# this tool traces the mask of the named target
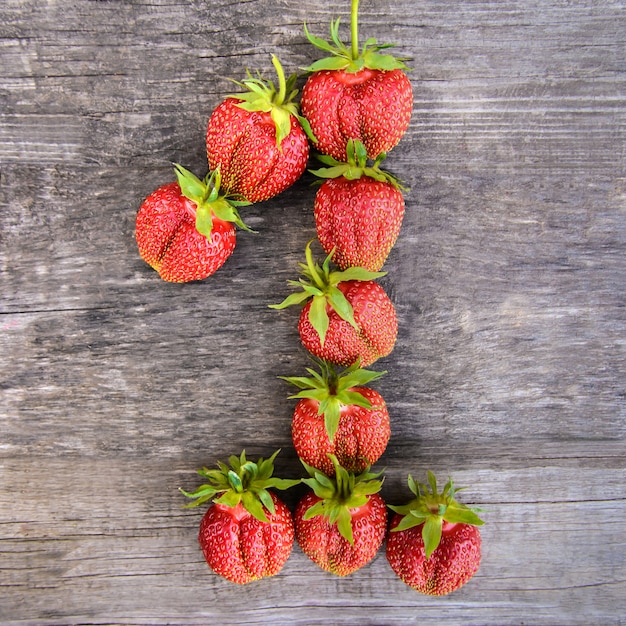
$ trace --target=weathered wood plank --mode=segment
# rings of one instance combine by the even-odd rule
[[[181,510],[177,488],[198,482],[186,466],[146,458],[135,461],[110,463],[108,459],[47,459],[33,469],[31,459],[22,457],[3,463],[2,516],[3,603],[0,612],[4,622],[21,619],[34,624],[45,614],[48,624],[56,618],[74,623],[102,619],[131,623],[147,623],[166,618],[172,623],[201,623],[202,618],[238,625],[259,620],[262,611],[268,623],[320,624],[328,621],[331,609],[334,623],[434,623],[444,615],[456,624],[477,621],[588,624],[599,618],[618,625],[619,607],[624,608],[624,582],[618,574],[622,566],[624,497],[624,469],[618,458],[610,468],[540,466],[524,470],[509,469],[504,476],[498,468],[459,473],[460,480],[472,479],[491,523],[484,527],[485,548],[482,567],[474,581],[449,599],[428,599],[414,592],[395,578],[382,553],[369,566],[347,579],[338,579],[319,570],[296,547],[283,572],[277,578],[246,587],[244,603],[241,589],[214,576],[207,569],[194,537],[202,511]],[[580,519],[602,518],[593,542],[588,541],[590,527]],[[453,453],[439,451],[437,460],[445,465],[455,461]],[[547,485],[538,495],[528,493],[529,485]],[[401,475],[396,462],[388,471],[393,479]],[[552,492],[549,485],[570,486],[569,491]],[[610,622],[605,608],[612,606],[615,618]],[[575,449],[581,456],[590,452],[580,446]],[[316,594],[308,595],[306,587],[313,587]],[[400,501],[395,493],[391,501]]]
[[[203,175],[205,120],[247,68],[268,72],[271,52],[292,72],[319,57],[303,36],[302,24],[325,36],[330,19],[349,11],[333,3],[268,2],[5,0],[0,8],[0,619],[5,624],[127,623],[240,624],[621,624],[626,613],[624,491],[626,216],[626,17],[620,0],[569,2],[361,0],[362,35],[399,43],[398,52],[411,58],[415,105],[410,129],[386,164],[411,186],[402,232],[381,281],[399,309],[400,331],[395,352],[375,366],[389,371],[376,385],[391,408],[393,437],[380,465],[387,468],[384,495],[392,503],[407,497],[406,474],[432,469],[470,486],[466,497],[486,509],[484,564],[471,584],[446,599],[423,598],[397,580],[382,556],[345,581],[324,574],[296,549],[279,577],[241,590],[209,573],[195,542],[201,511],[184,511],[177,488],[195,486],[195,469],[242,449],[265,455],[280,447],[279,470],[292,476],[301,471],[290,443],[290,390],[276,376],[300,374],[307,363],[295,330],[297,311],[273,312],[266,306],[283,298],[313,229],[311,176],[270,202],[246,208],[245,219],[259,234],[240,233],[235,254],[211,280],[189,285],[166,285],[138,258],[133,233],[135,212],[144,196],[171,177],[173,160]],[[286,495],[293,506],[299,491]]]

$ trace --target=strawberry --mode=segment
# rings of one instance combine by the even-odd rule
[[[235,224],[247,230],[237,211],[237,207],[250,203],[220,194],[220,176],[218,171],[209,174],[203,181],[179,165],[175,165],[176,176],[178,181],[161,186],[148,196],[142,204],[136,217],[136,239],[140,255],[147,263],[157,271],[163,280],[171,282],[185,282],[204,279],[221,267],[234,250],[236,242]]]
[[[435,475],[428,471],[429,486],[415,483],[410,474],[408,478],[409,487],[417,498],[403,506],[390,506],[394,513],[387,538],[386,556],[394,572],[409,586],[427,595],[445,595],[464,585],[478,570],[481,556],[481,538],[478,526],[484,524],[475,511],[455,500],[455,489],[451,480],[445,486],[442,492],[438,493]]]
[[[292,423],[292,437],[297,456],[307,464],[329,475],[334,474],[335,468],[329,455],[334,455],[342,467],[353,472],[362,472],[378,460],[385,450],[390,437],[390,420],[385,401],[378,392],[364,385],[381,377],[386,372],[377,372],[359,368],[356,364],[338,373],[331,363],[320,361],[320,372],[306,368],[311,377],[282,377],[302,390],[291,398],[299,399],[294,411]]]
[[[272,55],[272,61],[278,75],[279,85],[278,90],[271,81],[265,81],[260,77],[254,78],[248,73],[248,79],[238,84],[247,91],[243,93],[229,96],[213,111],[208,123],[206,135],[206,147],[210,169],[221,168],[222,184],[228,191],[242,196],[251,202],[261,202],[278,194],[293,184],[304,172],[309,157],[308,123],[298,115],[298,107],[293,100],[297,92],[294,88],[296,74],[285,80],[284,72],[277,58]]]
[[[358,0],[352,0],[351,11],[351,48],[347,47],[339,38],[339,18],[330,25],[332,44],[311,34],[305,26],[305,32],[311,44],[332,55],[317,61],[306,69],[311,73],[304,86],[300,103],[302,115],[308,120],[316,141],[315,146],[318,151],[342,161],[346,159],[346,144],[348,139],[359,139],[364,143],[369,157],[373,159],[396,146],[408,128],[412,111],[413,99],[411,84],[405,72],[407,66],[401,61],[388,54],[380,54],[388,45],[379,45],[375,39],[368,39],[360,51],[358,39]]]
[[[405,206],[400,182],[390,174],[382,171],[379,167],[384,155],[379,156],[371,167],[367,167],[367,156],[363,144],[357,140],[348,140],[348,163],[342,163],[329,156],[318,157],[327,167],[315,170],[314,174],[326,179],[315,195],[314,212],[318,238],[324,251],[332,254],[332,260],[341,270],[353,266],[360,266],[372,271],[380,271],[400,232]]]
[[[342,271],[330,271],[330,255],[328,255],[321,266],[313,261],[310,243],[306,247],[306,264],[300,264],[304,278],[299,281],[289,281],[292,285],[300,287],[302,291],[291,295],[277,305],[270,305],[271,308],[282,309],[294,304],[305,303],[299,318],[298,328],[302,344],[313,355],[337,365],[349,366],[358,362],[365,368],[381,357],[388,355],[395,345],[398,327],[395,307],[383,289],[374,279],[386,274],[382,272],[371,272],[361,267],[351,267]]]
[[[346,576],[361,568],[373,559],[385,539],[387,516],[385,503],[378,493],[383,482],[375,479],[381,474],[373,474],[367,471],[357,476],[348,472],[333,458],[335,477],[331,478],[304,464],[310,477],[302,481],[311,488],[298,503],[294,514],[296,538],[303,552],[313,561],[323,569],[339,576]]]
[[[239,456],[230,456],[230,467],[220,462],[215,470],[204,468],[197,473],[210,480],[191,494],[181,489],[182,494],[197,499],[187,507],[193,507],[213,499],[213,503],[202,518],[198,538],[202,551],[209,566],[214,572],[230,581],[241,584],[276,575],[283,567],[291,552],[294,538],[294,525],[291,513],[287,507],[269,488],[287,489],[301,481],[272,478],[273,463],[278,451],[266,460],[260,458],[256,464],[247,460],[244,452]]]

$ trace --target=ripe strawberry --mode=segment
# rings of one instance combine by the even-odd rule
[[[367,471],[357,476],[348,472],[338,464],[337,458],[332,458],[335,465],[335,478],[330,478],[304,464],[311,478],[302,480],[312,489],[299,501],[294,515],[297,541],[304,553],[323,569],[339,576],[349,575],[372,560],[383,543],[386,530],[387,516],[385,503],[378,493],[383,481],[373,480],[381,474],[373,474]]]
[[[142,204],[136,217],[136,239],[140,255],[147,263],[157,271],[163,280],[171,282],[185,282],[204,279],[221,267],[234,250],[236,242],[235,224],[247,230],[235,207],[250,203],[236,200],[220,193],[220,172],[213,172],[202,181],[190,172],[179,165],[174,165],[178,182],[163,185],[148,196]]]
[[[210,481],[192,493],[181,490],[183,494],[197,500],[187,506],[197,506],[209,500],[214,502],[205,514],[201,522],[198,539],[207,563],[215,573],[233,582],[243,584],[266,577],[274,576],[281,570],[291,553],[294,536],[294,525],[292,515],[287,507],[269,488],[287,489],[301,481],[272,478],[274,460],[278,451],[266,460],[260,458],[256,464],[247,460],[244,452],[239,456],[230,456],[230,467],[220,462],[216,470],[202,469],[198,473]]]
[[[348,140],[348,163],[342,163],[329,156],[319,156],[323,163],[330,166],[313,171],[319,176],[326,179],[318,190],[315,198],[314,211],[318,238],[325,252],[332,255],[333,262],[341,269],[353,266],[360,266],[374,272],[381,269],[400,232],[405,206],[400,183],[392,175],[378,169],[382,158],[378,158],[372,167],[368,167],[365,148],[360,141]]]
[[[302,114],[309,122],[316,141],[316,149],[341,161],[346,160],[346,144],[348,139],[359,139],[364,143],[369,157],[373,159],[397,145],[409,126],[413,103],[411,84],[403,70],[407,69],[402,61],[380,51],[391,46],[378,44],[375,39],[368,39],[360,51],[358,39],[358,0],[352,0],[351,17],[351,45],[350,49],[339,40],[339,18],[330,24],[332,44],[309,33],[305,25],[305,32],[311,44],[331,55],[312,64],[307,70],[312,73],[306,82],[302,92],[301,107]]]
[[[300,264],[306,279],[289,283],[302,288],[302,292],[292,294],[279,304],[269,306],[276,309],[281,309],[291,305],[306,302],[299,317],[298,329],[303,346],[315,356],[337,365],[350,366],[358,361],[364,368],[391,352],[395,344],[398,327],[395,307],[381,286],[373,280],[385,274],[381,272],[372,272],[359,267],[352,267],[342,271],[330,271],[330,255],[328,255],[321,266],[313,261],[309,242],[306,248],[306,264]]]
[[[454,500],[455,490],[451,480],[446,484],[442,492],[438,494],[435,476],[429,471],[428,476],[430,491],[427,485],[416,484],[409,474],[408,481],[409,487],[417,498],[403,506],[390,506],[394,513],[387,538],[386,556],[394,572],[409,586],[427,595],[445,595],[464,585],[478,570],[481,556],[481,537],[477,526],[484,524],[474,511]]]
[[[340,465],[350,472],[362,472],[378,460],[385,450],[390,437],[390,420],[385,401],[378,392],[364,385],[381,377],[386,372],[376,372],[352,366],[339,373],[330,363],[321,361],[321,374],[307,367],[310,377],[282,377],[302,390],[291,398],[299,399],[294,411],[292,423],[292,436],[296,453],[303,462],[329,475],[333,475],[336,469],[329,455],[336,457]]]
[[[306,130],[310,131],[307,122],[298,115],[298,107],[293,100],[298,91],[293,89],[296,78],[295,74],[286,80],[282,67],[276,57],[272,55],[272,61],[278,75],[279,83],[278,91],[273,83],[250,76],[240,84],[247,92],[229,96],[213,111],[208,123],[206,137],[207,155],[210,169],[221,168],[222,184],[228,191],[242,196],[251,202],[261,202],[278,194],[293,184],[304,173],[309,155],[309,144]]]

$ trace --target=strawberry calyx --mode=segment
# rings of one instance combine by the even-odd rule
[[[308,121],[299,114],[299,106],[294,100],[299,91],[294,88],[297,78],[297,74],[293,74],[286,78],[281,64],[277,56],[272,54],[272,63],[276,71],[278,82],[277,86],[271,81],[265,80],[258,72],[256,78],[247,70],[248,78],[242,81],[231,81],[244,89],[244,93],[232,94],[227,97],[242,101],[236,105],[247,111],[269,113],[276,128],[276,146],[281,149],[282,141],[291,133],[291,117],[296,118],[309,138],[315,140]]]
[[[396,44],[379,44],[375,38],[368,38],[361,49],[359,48],[358,25],[358,10],[359,0],[351,0],[351,46],[347,46],[340,40],[339,35],[340,17],[330,23],[330,32],[332,43],[310,33],[305,23],[304,30],[310,43],[319,49],[331,55],[319,60],[303,69],[308,72],[314,72],[322,70],[342,70],[352,74],[364,69],[389,71],[397,69],[408,70],[403,60],[388,54],[381,54],[381,51],[394,46]]]
[[[370,496],[380,491],[384,480],[377,480],[384,472],[372,473],[369,467],[362,473],[357,475],[348,471],[340,465],[336,456],[330,454],[329,457],[332,461],[335,468],[335,476],[331,477],[301,461],[310,477],[302,479],[303,483],[310,487],[320,500],[309,507],[302,518],[307,520],[320,515],[326,517],[331,525],[336,524],[341,535],[353,546],[352,515],[356,510],[367,504]]]
[[[221,179],[218,167],[214,172],[209,172],[205,178],[201,180],[191,172],[178,164],[174,164],[177,181],[180,187],[182,195],[192,203],[191,211],[195,213],[195,228],[210,241],[214,218],[233,223],[246,231],[255,232],[244,223],[238,212],[237,207],[246,206],[252,204],[244,199],[220,193],[220,185]]]
[[[359,326],[355,320],[352,306],[338,286],[340,283],[352,280],[363,281],[373,280],[386,275],[386,272],[373,272],[361,267],[350,267],[342,271],[331,271],[330,264],[335,249],[326,257],[321,265],[313,260],[311,248],[312,241],[307,242],[306,251],[306,263],[299,263],[303,277],[296,281],[287,281],[291,286],[298,287],[302,291],[291,294],[280,303],[268,306],[274,309],[283,309],[294,304],[303,304],[310,299],[309,320],[320,337],[320,342],[323,347],[330,321],[327,306],[336,311],[337,315],[358,330]]]
[[[357,180],[363,177],[368,177],[380,182],[389,183],[395,188],[402,191],[409,191],[395,175],[380,169],[380,165],[386,157],[386,153],[382,152],[376,158],[370,166],[368,162],[367,149],[360,140],[351,138],[347,141],[346,148],[347,162],[339,161],[332,156],[320,154],[316,155],[318,160],[328,167],[310,170],[313,174],[323,179],[343,177],[349,180]]]
[[[339,425],[342,408],[354,405],[368,409],[372,408],[371,402],[355,388],[363,386],[383,376],[387,371],[379,372],[360,368],[358,362],[340,371],[336,369],[334,365],[322,359],[315,359],[319,362],[320,373],[311,368],[305,368],[311,377],[279,377],[302,390],[289,398],[293,399],[311,399],[319,402],[318,415],[324,417],[325,428],[331,443]]]
[[[301,480],[281,479],[272,476],[274,469],[274,462],[279,450],[267,459],[260,458],[256,463],[248,460],[244,449],[239,456],[233,455],[228,458],[230,466],[218,460],[218,469],[203,468],[196,473],[208,479],[208,483],[202,485],[192,492],[180,489],[182,494],[196,500],[184,506],[187,508],[196,507],[210,500],[217,504],[224,505],[234,509],[241,505],[252,515],[260,521],[269,522],[266,511],[273,515],[275,511],[274,503],[268,489],[273,488],[283,490],[299,484]]]
[[[455,499],[455,494],[465,487],[455,487],[451,479],[447,482],[442,491],[438,492],[436,478],[432,471],[428,471],[428,485],[415,482],[409,473],[408,478],[408,487],[417,498],[404,505],[400,506],[387,505],[392,510],[403,517],[400,522],[391,531],[396,532],[404,530],[423,524],[422,531],[426,558],[428,559],[440,543],[444,521],[453,524],[465,524],[479,526],[485,524],[477,515],[480,509],[470,508]]]

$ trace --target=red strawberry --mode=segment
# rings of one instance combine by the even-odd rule
[[[185,282],[204,279],[221,267],[234,250],[236,241],[235,224],[250,231],[241,220],[235,207],[250,203],[235,200],[219,193],[220,177],[218,172],[213,172],[202,181],[179,165],[175,165],[178,182],[163,185],[146,198],[139,209],[136,219],[136,239],[140,255],[150,266],[157,270],[162,279],[171,282]]]
[[[278,194],[290,186],[304,173],[309,155],[309,144],[307,134],[302,125],[308,130],[308,123],[298,116],[298,108],[293,99],[297,93],[293,88],[296,78],[295,73],[287,81],[277,57],[272,56],[272,61],[277,71],[279,82],[278,91],[273,83],[250,76],[240,84],[248,92],[227,97],[213,112],[208,123],[206,137],[207,153],[210,169],[221,168],[222,184],[228,191],[242,196],[251,202],[261,202]]]
[[[312,488],[299,502],[294,515],[297,541],[304,553],[323,569],[339,576],[346,576],[361,568],[372,560],[383,543],[386,531],[387,516],[385,503],[378,493],[383,481],[375,480],[380,474],[372,474],[367,471],[358,476],[348,473],[334,458],[336,477],[331,478],[305,465],[311,477],[302,481]]]
[[[321,335],[316,323],[316,311],[313,307],[313,302],[307,302],[300,315],[298,328],[303,345],[314,355],[339,365],[350,365],[358,361],[365,366],[390,353],[394,347],[397,335],[397,318],[394,306],[382,287],[372,280],[344,280],[335,286],[353,310],[353,323],[341,316],[337,310],[327,307],[326,313],[329,320],[327,333]],[[349,268],[346,273],[357,268]]]
[[[318,157],[328,166],[313,172],[319,176],[326,179],[315,196],[314,212],[318,238],[325,252],[332,255],[333,262],[342,269],[353,266],[359,266],[377,272],[383,265],[400,232],[405,206],[400,184],[393,176],[379,169],[380,156],[371,168],[367,166],[367,158],[363,144],[359,141],[348,140],[348,163],[340,163],[332,157]]]
[[[239,456],[229,457],[230,468],[223,463],[218,463],[219,469],[211,470],[205,468],[197,473],[210,480],[192,493],[181,490],[183,494],[197,500],[187,506],[197,506],[209,500],[214,502],[202,519],[198,537],[201,548],[208,564],[214,572],[233,582],[243,584],[266,577],[274,576],[281,570],[291,553],[294,536],[294,522],[288,507],[267,489],[271,488],[286,489],[301,481],[272,478],[273,463],[278,451],[267,460],[261,459],[256,463],[247,460],[244,452]]]
[[[309,33],[305,25],[305,32],[311,44],[331,55],[314,63],[307,69],[312,72],[303,89],[301,100],[301,110],[304,117],[308,120],[316,140],[316,149],[341,161],[346,160],[346,144],[349,139],[359,139],[365,144],[368,156],[372,159],[396,146],[408,128],[412,111],[413,99],[411,84],[403,70],[407,69],[402,61],[380,51],[390,45],[378,45],[375,39],[369,39],[359,51],[357,15],[358,11],[358,0],[352,0],[351,21],[351,48],[346,47],[339,39],[339,18],[330,25],[332,44]]]
[[[331,364],[321,361],[321,374],[307,367],[310,377],[284,377],[285,380],[297,386],[302,391],[291,397],[300,399],[295,408],[292,423],[292,436],[296,453],[303,462],[329,475],[334,474],[335,468],[329,455],[334,455],[342,467],[353,472],[362,472],[378,460],[385,450],[390,437],[390,423],[389,414],[384,400],[378,392],[363,385],[379,378],[385,373],[361,369],[354,365],[339,374]]]
[[[404,506],[389,506],[396,513],[392,519],[387,539],[386,556],[394,572],[409,586],[427,595],[445,595],[461,587],[475,574],[479,567],[481,555],[481,537],[477,526],[484,524],[474,511],[454,499],[455,491],[452,481],[448,481],[441,494],[437,490],[435,475],[428,473],[430,489],[426,485],[416,484],[410,475],[408,479],[411,491],[416,495],[416,499]]]
[[[359,267],[352,267],[342,271],[330,271],[330,254],[321,266],[313,261],[309,243],[306,249],[307,264],[300,264],[307,280],[291,281],[293,285],[301,287],[304,291],[293,294],[277,305],[271,305],[271,308],[281,309],[294,304],[306,302],[300,315],[298,329],[303,346],[315,356],[337,365],[350,366],[358,361],[364,368],[391,352],[395,344],[398,328],[395,307],[381,286],[373,280],[385,274],[381,272],[371,272]]]

